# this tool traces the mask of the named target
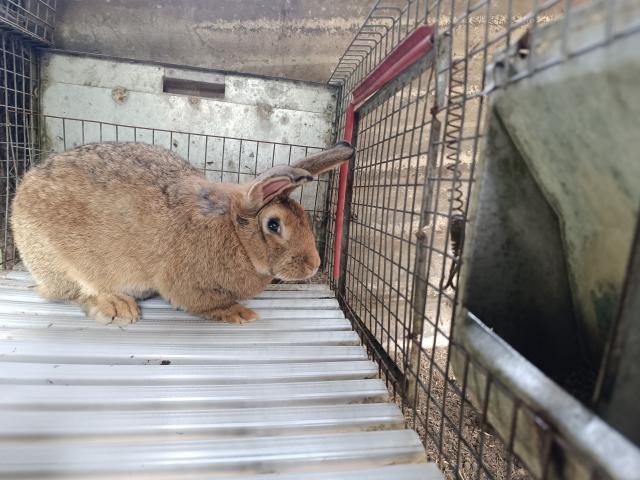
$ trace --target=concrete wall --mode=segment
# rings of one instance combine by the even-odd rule
[[[185,65],[321,82],[326,82],[338,60],[374,3],[374,0],[343,0],[339,2],[323,0],[205,0],[59,0],[54,43],[57,48]]]
[[[151,129],[160,129],[316,147],[326,147],[331,140],[335,107],[335,91],[325,86],[226,74],[217,76],[225,85],[224,99],[163,93],[163,77],[167,70],[161,66],[100,59],[55,53],[49,53],[44,56],[42,64],[41,111],[45,116],[55,116],[127,125]]]

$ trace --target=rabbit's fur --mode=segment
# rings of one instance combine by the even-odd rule
[[[320,261],[311,227],[303,208],[288,196],[291,191],[321,172],[331,169],[353,156],[354,149],[344,141],[330,149],[313,155],[292,166],[276,166],[245,185],[210,182],[197,170],[176,154],[160,147],[133,143],[107,143],[86,145],[52,156],[26,174],[18,189],[13,205],[11,221],[16,243],[22,259],[36,281],[39,293],[49,299],[76,301],[100,323],[128,324],[141,316],[136,300],[157,293],[175,306],[204,317],[238,323],[256,318],[256,313],[236,302],[261,292],[272,279],[299,280],[310,277],[317,271]],[[271,230],[278,222],[280,232]]]

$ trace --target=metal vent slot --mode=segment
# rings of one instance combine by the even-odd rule
[[[163,77],[163,92],[167,93],[212,98],[224,98],[225,94],[225,77],[224,75],[193,71],[185,71],[173,69],[165,69],[165,74]]]

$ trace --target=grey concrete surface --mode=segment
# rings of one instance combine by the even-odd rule
[[[57,22],[54,40],[56,48],[177,64],[319,82],[326,82],[338,60],[375,2],[371,0],[235,0],[59,0],[57,11]]]
[[[167,69],[161,66],[52,53],[43,56],[42,65],[41,107],[43,115],[127,125],[140,128],[178,131],[201,135],[211,135],[325,148],[331,142],[335,104],[335,91],[326,86],[272,80],[229,74],[220,76],[226,88],[222,98],[208,98],[163,92],[163,78],[168,74],[175,76],[175,72],[194,73],[187,69]]]

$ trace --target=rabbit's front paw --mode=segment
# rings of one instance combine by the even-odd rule
[[[140,317],[140,310],[134,298],[124,295],[104,294],[106,295],[99,295],[88,298],[85,303],[85,310],[89,316],[93,317],[97,323],[104,324],[111,324],[119,326],[127,325],[136,322]]]
[[[249,321],[258,319],[259,318],[256,312],[239,304],[235,304],[227,308],[211,310],[203,314],[204,317],[215,320],[219,320],[230,323],[242,324]]]

